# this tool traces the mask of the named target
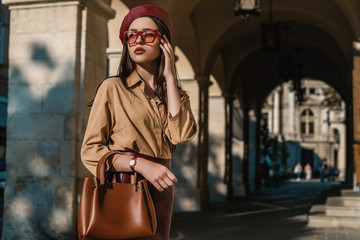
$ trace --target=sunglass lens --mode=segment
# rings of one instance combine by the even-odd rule
[[[127,43],[131,43],[130,44],[135,42],[137,38],[137,32],[126,32],[126,39]]]
[[[156,36],[156,32],[154,31],[145,31],[142,33],[142,37],[145,43],[152,43],[154,40]]]

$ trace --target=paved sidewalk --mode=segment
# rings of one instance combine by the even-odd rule
[[[190,240],[210,240],[214,239],[221,240],[233,239],[250,240],[283,240],[316,240],[320,239],[329,240],[360,240],[360,229],[342,228],[313,228],[307,227],[307,214],[314,203],[325,200],[319,197],[323,191],[339,184],[335,182],[321,183],[315,180],[310,182],[292,182],[276,187],[264,187],[259,191],[251,195],[238,199],[228,203],[218,204],[214,204],[211,209],[204,211],[175,213],[173,221],[170,240],[179,240],[183,239]]]

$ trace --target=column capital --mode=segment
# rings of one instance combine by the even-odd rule
[[[227,93],[223,94],[223,97],[228,100],[233,101],[235,98],[235,94],[231,93]]]
[[[82,6],[87,7],[95,11],[107,19],[110,19],[115,17],[116,11],[111,8],[107,3],[102,0],[2,0],[2,4],[9,6],[9,10],[16,8],[30,8],[43,7],[55,5],[78,5]]]
[[[198,83],[200,86],[200,84],[206,87],[208,87],[213,84],[210,80],[209,77],[209,75],[195,75],[195,77],[194,77]]]

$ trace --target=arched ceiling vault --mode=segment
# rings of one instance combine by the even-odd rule
[[[234,73],[232,86],[236,86],[235,92],[243,103],[255,108],[257,105],[261,105],[264,99],[270,91],[283,82],[283,80],[279,78],[279,63],[276,58],[263,53],[259,48],[244,58]],[[303,67],[302,72],[304,77],[321,80],[332,86],[343,96],[345,101],[349,102],[350,101],[348,92],[351,91],[345,75],[344,75],[336,62],[328,56],[327,52],[322,51],[321,49],[302,42],[293,42],[291,46],[302,46],[303,49],[299,55],[299,62],[301,62]]]
[[[354,36],[358,39],[360,36],[360,1],[354,0],[334,0],[337,5],[341,8],[347,18],[349,23],[350,23],[353,33]]]
[[[242,95],[242,91],[246,86],[247,92],[251,94],[251,102],[259,101],[259,94],[268,92],[272,88],[279,84],[279,79],[277,75],[277,63],[261,53],[261,23],[269,21],[269,0],[261,0],[262,11],[259,17],[252,17],[248,22],[242,21],[240,17],[234,16],[233,11],[235,5],[234,1],[212,0],[154,0],[150,1],[140,0],[123,0],[124,4],[130,8],[136,5],[147,3],[155,4],[167,10],[171,15],[175,29],[173,43],[183,51],[193,66],[195,74],[213,74],[223,89],[237,89],[236,95]],[[352,41],[358,40],[360,32],[360,1],[354,0],[319,0],[315,1],[293,0],[273,0],[273,16],[274,22],[289,22],[291,27],[289,34],[289,44],[293,47],[301,47],[300,57],[305,73],[309,77],[313,77],[326,82],[333,86],[344,96],[348,95],[352,65]],[[261,86],[265,89],[256,94],[247,90],[252,88],[251,84],[255,86]],[[223,71],[214,70],[222,65],[218,63],[223,63]]]

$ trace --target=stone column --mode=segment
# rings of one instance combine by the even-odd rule
[[[118,70],[122,53],[122,48],[115,48],[117,49],[111,48],[107,48],[108,66],[108,74],[109,76],[113,76],[118,74]]]
[[[256,110],[250,110],[248,114],[249,114],[249,127],[247,131],[249,131],[248,146],[248,155],[249,173],[248,178],[249,176],[249,188],[251,192],[252,192],[256,190],[256,181],[257,161],[257,130],[257,117],[255,111]]]
[[[282,83],[279,87],[279,125],[278,123],[279,133],[281,137],[283,134],[283,101],[284,93],[283,86]]]
[[[281,117],[280,108],[280,94],[278,89],[276,89],[274,93],[273,108],[273,133],[275,134],[279,134],[280,132],[280,115]]]
[[[354,42],[353,71],[353,82],[352,80],[353,88],[353,144],[353,160],[354,160],[353,164],[355,171],[355,176],[354,183],[360,186],[360,99],[360,46],[360,42]],[[349,169],[351,166],[348,165]]]
[[[225,182],[227,185],[227,199],[229,200],[233,199],[234,194],[233,189],[233,162],[232,147],[233,133],[232,135],[233,129],[233,106],[234,96],[231,94],[227,94],[229,95],[225,95]]]
[[[209,205],[209,199],[208,176],[208,148],[209,142],[208,144],[209,139],[208,132],[208,118],[209,112],[208,108],[209,102],[209,93],[208,89],[211,83],[208,76],[198,76],[197,78],[199,86],[199,118],[198,123],[199,127],[198,138],[198,172],[197,176],[198,176],[197,186],[200,191],[200,204],[201,209],[206,209]]]
[[[287,129],[286,131],[291,135],[291,139],[294,139],[295,133],[296,135],[295,128],[295,118],[296,120],[295,111],[295,93],[296,92],[287,90],[288,92],[288,100],[287,98],[288,104],[287,110],[288,112],[288,116]],[[286,85],[287,87],[288,89],[288,85]]]
[[[255,189],[258,190],[260,189],[262,184],[261,179],[261,167],[260,163],[261,153],[261,143],[260,139],[261,131],[261,120],[262,118],[261,107],[257,107],[255,114],[255,118],[254,118],[256,122],[255,125]]]
[[[9,6],[10,12],[9,78],[9,90],[7,148],[6,162],[7,166],[7,177],[5,186],[3,228],[2,240],[17,239],[37,240],[46,239],[77,239],[76,233],[79,192],[82,182],[82,177],[87,173],[82,166],[79,156],[81,140],[89,110],[85,104],[93,97],[96,84],[105,77],[106,67],[106,20],[114,16],[114,12],[108,5],[111,1],[87,0],[76,1],[36,0],[3,0],[3,3]]]
[[[250,192],[249,173],[249,166],[250,152],[249,154],[250,149],[249,145],[250,139],[250,130],[249,132],[250,124],[249,107],[245,105],[244,104],[243,109],[244,118],[243,123],[244,145],[244,153],[242,171],[243,169],[243,181],[245,189],[245,194],[249,194]]]

